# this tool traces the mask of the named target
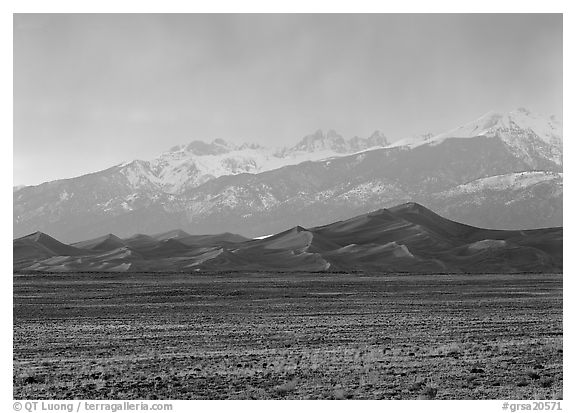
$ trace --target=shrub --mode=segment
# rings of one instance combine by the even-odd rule
[[[540,378],[540,375],[535,371],[529,371],[527,374],[530,379],[536,380]]]
[[[417,381],[416,381],[407,389],[410,391],[417,391],[421,390],[424,386],[425,385],[425,381],[421,380]]]
[[[438,389],[429,385],[422,390],[421,395],[425,399],[430,400],[435,398],[437,394]]]
[[[24,378],[23,381],[26,384],[31,384],[42,383],[43,381],[41,377],[35,376],[28,376]]]
[[[550,388],[554,382],[554,380],[553,379],[549,377],[545,377],[545,378],[540,379],[540,386],[544,388]]]
[[[528,386],[529,383],[528,382],[525,378],[522,378],[521,380],[517,382],[517,386],[519,387],[523,387]]]

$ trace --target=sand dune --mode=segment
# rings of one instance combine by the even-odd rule
[[[107,234],[107,235],[93,239],[72,244],[73,246],[78,248],[91,250],[98,251],[109,251],[124,247],[127,245],[120,238],[112,234]]]
[[[151,237],[155,239],[160,241],[162,240],[173,239],[177,239],[189,237],[191,235],[180,229],[175,229],[177,230],[173,230],[158,234],[152,235]]]
[[[64,244],[49,236],[40,232],[35,232],[35,233],[19,238],[13,241],[13,246],[14,262],[24,259],[38,259],[62,255],[67,256],[74,256],[86,254],[86,252],[80,249]]]
[[[40,232],[14,240],[14,269],[25,271],[221,271],[346,271],[435,273],[442,272],[465,273],[498,272],[562,272],[562,228],[554,228],[520,231],[507,231],[476,228],[446,219],[416,203],[407,203],[388,209],[382,209],[350,219],[312,228],[298,226],[262,239],[248,239],[239,235],[228,233],[213,235],[191,235],[179,229],[151,236],[140,234],[122,240],[112,234],[68,246]]]

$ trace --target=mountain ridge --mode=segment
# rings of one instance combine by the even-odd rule
[[[150,233],[179,228],[194,234],[213,233],[229,231],[247,236],[270,234],[291,226],[324,223],[361,214],[381,206],[387,207],[411,200],[425,204],[447,217],[477,226],[510,229],[561,226],[563,181],[561,151],[561,128],[541,129],[553,119],[533,121],[535,116],[524,110],[478,120],[480,136],[454,137],[455,132],[422,137],[400,145],[393,143],[385,147],[373,147],[349,154],[332,151],[330,156],[322,149],[325,142],[338,146],[347,141],[346,151],[353,150],[355,138],[345,139],[333,131],[316,133],[300,141],[305,145],[296,150],[299,155],[295,159],[305,161],[258,172],[252,163],[237,158],[225,167],[235,173],[215,177],[220,173],[194,172],[189,185],[163,187],[160,171],[176,171],[177,162],[153,173],[154,165],[147,161],[136,161],[79,177],[20,189],[14,192],[14,236],[21,236],[38,229],[68,242],[93,238],[115,231],[122,237],[140,232]],[[365,146],[388,143],[380,131],[363,140]],[[168,156],[186,160],[185,149],[177,147]],[[241,145],[244,154],[258,152],[258,145]],[[212,144],[230,150],[237,150],[223,140]],[[528,129],[519,129],[519,123]],[[518,141],[524,145],[518,150]]]

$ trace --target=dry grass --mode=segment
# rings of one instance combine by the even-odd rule
[[[153,398],[176,399],[226,398],[241,399],[421,399],[560,399],[562,395],[562,322],[561,277],[545,276],[468,277],[463,285],[462,278],[436,277],[273,276],[230,275],[208,277],[188,276],[101,276],[15,277],[14,338],[14,397],[30,399],[149,399]],[[354,295],[325,294],[319,298],[318,292],[355,291]],[[525,292],[520,298],[506,294],[509,289]],[[25,298],[35,295],[42,299]]]

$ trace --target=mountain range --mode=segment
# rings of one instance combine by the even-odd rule
[[[153,234],[180,229],[190,234],[237,233],[247,237],[271,234],[296,226],[316,227],[407,202],[419,202],[447,218],[477,227],[514,230],[562,226],[563,187],[562,160],[562,126],[555,118],[540,116],[522,108],[506,113],[489,113],[473,121],[443,133],[391,142],[382,132],[377,131],[365,138],[354,137],[347,140],[334,131],[318,131],[305,137],[294,146],[274,151],[254,144],[235,145],[218,139],[210,143],[198,141],[175,147],[153,160],[136,160],[78,177],[47,182],[40,185],[13,188],[14,238],[41,230],[68,244],[113,233],[123,240],[135,233]]]
[[[14,271],[35,271],[61,272],[98,271],[122,272],[129,271],[163,272],[224,271],[332,271],[448,273],[469,273],[562,272],[562,228],[516,231],[490,230],[477,228],[448,220],[416,203],[407,203],[388,209],[382,209],[350,219],[312,228],[298,226],[261,239],[249,239],[230,233],[215,235],[194,236],[180,230],[167,232],[150,236],[139,234],[122,239],[112,234],[67,245],[39,231],[13,241]]]

